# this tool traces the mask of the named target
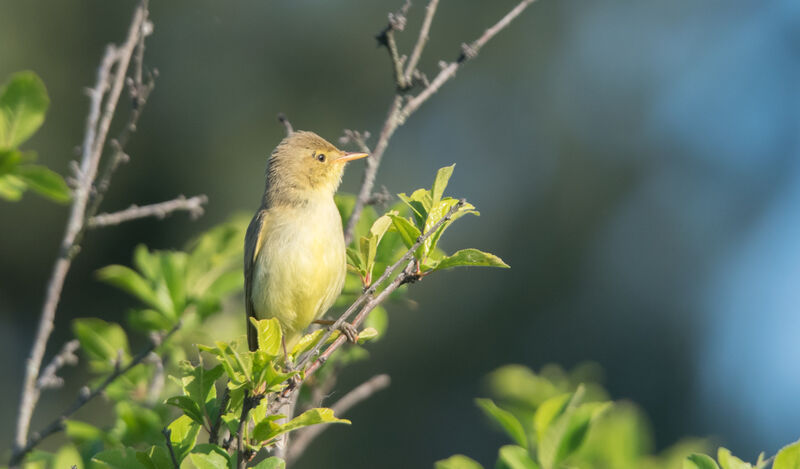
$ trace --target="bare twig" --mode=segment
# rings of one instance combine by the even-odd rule
[[[423,50],[429,38],[430,29],[434,15],[438,6],[439,0],[430,0],[426,8],[426,13],[420,31],[419,36],[408,62],[405,74],[405,82],[411,85],[414,72],[415,72]]]
[[[380,374],[373,377],[363,383],[352,390],[331,406],[336,416],[340,417],[346,413],[351,408],[370,397],[377,392],[387,388],[390,384],[390,377],[386,374]],[[314,425],[306,428],[298,432],[287,452],[286,459],[287,463],[291,463],[301,456],[313,440],[329,427],[329,425]]]
[[[404,104],[405,93],[411,90],[411,83],[407,82],[406,77],[412,78],[419,75],[423,83],[428,81],[416,68],[420,57],[414,58],[414,52],[419,48],[418,56],[421,56],[425,41],[421,39],[429,34],[430,26],[437,5],[436,0],[431,0],[428,6],[420,35],[405,72],[401,73],[400,80],[397,79],[397,67],[403,65],[398,51],[392,49],[393,35],[396,30],[391,17],[389,24],[378,37],[381,44],[387,46],[391,58],[398,90],[392,101],[374,150],[367,159],[367,163],[359,192],[345,230],[345,240],[348,245],[353,239],[355,227],[372,193],[377,171],[389,140],[397,129],[426,101],[441,88],[443,84],[455,76],[457,70],[470,59],[475,57],[482,47],[536,0],[523,0],[476,40],[468,45],[464,45],[456,61],[444,65],[436,77],[418,94],[412,97]],[[389,36],[384,38],[385,33]]]
[[[174,469],[179,469],[179,464],[176,456],[174,450],[171,440],[171,430],[165,426],[162,430],[162,433],[165,439],[165,441]]]
[[[95,216],[88,220],[87,224],[89,228],[97,228],[120,224],[129,221],[142,218],[154,217],[162,219],[176,211],[188,211],[192,219],[194,219],[202,215],[204,211],[203,206],[208,200],[207,196],[203,195],[195,196],[187,199],[182,194],[175,199],[159,203],[142,206],[132,205],[128,208],[117,212],[100,214]]]
[[[68,409],[39,432],[32,433],[29,440],[25,446],[15,451],[12,456],[9,466],[15,466],[19,464],[24,456],[47,437],[64,429],[64,422],[86,404],[99,395],[111,384],[117,379],[141,363],[159,346],[180,329],[182,323],[178,322],[170,331],[154,336],[149,346],[133,358],[124,366],[118,363],[113,372],[102,381],[93,391],[87,387],[82,388],[77,398]]]
[[[290,135],[294,132],[292,124],[290,122],[285,114],[281,112],[277,116],[280,123],[285,127],[286,135]]]
[[[79,340],[72,340],[65,343],[60,352],[56,355],[42,372],[37,382],[37,391],[33,401],[35,406],[39,396],[39,391],[50,388],[57,388],[63,386],[63,379],[57,376],[56,372],[66,365],[75,365],[78,361],[78,357],[75,353],[79,346]]]
[[[144,0],[135,9],[126,40],[121,47],[108,46],[97,74],[96,86],[90,90],[90,106],[80,165],[77,171],[71,209],[58,256],[54,264],[46,292],[35,339],[27,362],[21,397],[14,447],[16,455],[26,446],[31,419],[35,405],[36,384],[49,337],[54,327],[54,317],[65,279],[70,268],[73,257],[77,254],[78,241],[84,229],[87,205],[106,139],[108,130],[117,104],[132,55],[143,33],[142,27],[147,16],[147,4]],[[108,94],[102,115],[100,109],[107,90]],[[117,66],[112,74],[113,65]]]

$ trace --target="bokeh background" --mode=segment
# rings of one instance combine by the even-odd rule
[[[482,211],[482,217],[458,222],[444,248],[476,247],[496,253],[513,266],[509,271],[472,269],[434,276],[410,290],[418,308],[392,306],[389,335],[371,348],[373,358],[345,372],[342,390],[380,371],[392,375],[393,385],[351,413],[354,426],[326,432],[299,467],[316,467],[324,457],[347,462],[340,467],[367,467],[378,456],[392,468],[423,467],[458,451],[490,462],[502,437],[489,431],[471,400],[482,393],[482,376],[504,363],[520,363],[537,369],[550,361],[570,367],[587,359],[601,364],[611,396],[639,402],[651,417],[659,448],[685,435],[711,435],[748,460],[764,449],[768,454],[800,436],[800,288],[800,3],[793,0],[540,0],[504,31],[395,134],[377,179],[394,193],[429,185],[437,168],[457,162],[449,192],[466,197]],[[49,353],[69,337],[70,318],[93,315],[120,321],[131,300],[93,279],[93,270],[110,263],[127,263],[137,242],[156,248],[177,248],[193,235],[259,203],[266,156],[284,134],[274,116],[283,110],[295,125],[335,140],[345,127],[378,132],[394,89],[386,54],[372,39],[400,1],[152,1],[154,28],[146,56],[161,75],[130,147],[132,162],[118,172],[103,209],[110,210],[203,192],[211,198],[206,215],[193,223],[181,214],[164,221],[145,220],[91,233],[67,281]],[[81,89],[91,85],[105,43],[122,40],[134,4],[99,0],[65,2],[0,0],[0,80],[21,69],[35,70],[46,83],[52,100],[46,124],[25,147],[39,151],[40,161],[63,174],[81,140],[87,103]],[[68,210],[30,194],[20,203],[0,203],[0,423],[0,441],[10,444],[23,371],[44,290]],[[421,67],[433,76],[440,58],[454,59],[461,43],[473,39],[514,5],[515,1],[444,0],[440,7]],[[71,371],[72,387],[45,396],[33,421],[34,430],[73,398],[81,371]],[[399,45],[408,51],[425,3],[417,1]],[[355,191],[363,164],[353,164],[342,189]]]

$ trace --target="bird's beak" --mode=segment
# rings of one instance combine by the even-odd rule
[[[334,160],[334,162],[339,163],[344,163],[355,160],[363,158],[369,156],[369,153],[357,152],[348,152],[343,154],[339,157]]]

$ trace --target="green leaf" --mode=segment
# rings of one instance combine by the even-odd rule
[[[201,425],[204,423],[204,415],[198,404],[188,396],[174,396],[167,399],[164,403],[180,408],[184,413],[187,416],[197,423]]]
[[[164,280],[171,304],[171,310],[175,317],[179,316],[183,311],[186,305],[186,293],[185,284],[187,255],[182,252],[167,252],[160,255],[160,265]]]
[[[573,394],[566,409],[548,427],[539,441],[538,454],[540,462],[545,469],[552,469],[575,452],[581,445],[585,439],[593,420],[610,405],[610,403],[594,402],[584,404],[580,403],[585,393],[585,389],[582,384]]]
[[[499,424],[511,438],[514,442],[527,449],[528,447],[528,441],[521,423],[514,415],[509,412],[498,407],[494,402],[489,399],[476,399],[476,403],[487,416]]]
[[[800,440],[783,448],[777,453],[772,469],[800,469]]]
[[[719,467],[713,459],[713,458],[703,454],[692,454],[685,459],[683,463],[683,469],[719,469]]]
[[[483,466],[476,461],[464,455],[455,455],[443,460],[437,461],[434,466],[434,469],[483,469]]]
[[[412,214],[417,227],[421,230],[428,218],[428,213],[432,205],[432,198],[429,190],[422,189],[418,189],[409,196],[403,193],[397,195],[412,211]]]
[[[253,432],[253,436],[259,441],[267,441],[272,439],[281,434],[311,425],[326,423],[339,423],[350,424],[350,420],[336,418],[332,409],[326,408],[315,408],[307,411],[283,425],[278,425],[273,422],[266,419],[258,423]]]
[[[500,448],[497,461],[494,469],[539,469],[539,467],[531,457],[526,449],[522,447],[514,445],[507,445]]]
[[[83,351],[93,360],[104,362],[110,365],[120,358],[124,361],[129,360],[129,351],[127,337],[123,329],[117,324],[104,321],[98,318],[85,318],[73,320],[73,331],[80,344]]]
[[[7,84],[0,89],[0,148],[15,148],[33,134],[42,125],[49,103],[49,98],[44,84],[35,73],[28,71],[15,73]]]
[[[546,400],[536,409],[534,416],[534,426],[537,442],[541,443],[544,435],[546,431],[556,418],[564,413],[570,400],[571,394],[565,393]]]
[[[24,191],[26,190],[27,186],[22,180],[15,176],[10,174],[0,175],[0,197],[10,201],[17,201],[21,199]]]
[[[270,457],[263,460],[253,467],[253,469],[285,469],[286,465],[284,461],[277,457]]]
[[[184,414],[172,422],[168,427],[170,431],[170,439],[177,459],[180,464],[183,459],[192,449],[195,445],[200,428],[200,426],[189,417]]]
[[[99,280],[117,287],[127,292],[148,305],[162,312],[170,312],[172,309],[166,298],[159,297],[147,281],[136,272],[128,267],[120,265],[110,265],[98,270],[96,274]]]
[[[470,248],[457,251],[453,255],[446,257],[439,262],[434,270],[441,270],[461,266],[482,266],[506,268],[510,267],[500,258],[492,254],[475,249]]]
[[[161,312],[151,309],[141,309],[137,310],[130,310],[127,315],[127,321],[130,326],[142,332],[155,332],[168,330],[172,328],[175,324],[174,320],[169,318]]]
[[[0,176],[7,174],[12,173],[17,166],[23,161],[23,153],[14,149],[0,149]]]
[[[73,444],[68,444],[63,446],[55,453],[51,467],[55,469],[60,468],[71,468],[84,469],[83,460],[80,454]]]
[[[228,469],[229,461],[225,456],[217,452],[201,453],[193,453],[188,454],[189,460],[194,468],[199,469]]]
[[[732,455],[730,451],[726,448],[720,447],[717,454],[717,459],[721,468],[722,469],[752,469],[751,465]]]
[[[103,451],[97,454],[92,458],[92,462],[96,464],[94,467],[113,469],[141,469],[146,467],[137,457],[135,449],[130,448],[116,449]]]
[[[59,203],[67,203],[71,198],[71,193],[69,188],[63,178],[57,173],[44,166],[38,165],[21,165],[14,169],[14,174],[27,184],[30,188],[41,195]]]
[[[258,341],[258,349],[273,357],[280,355],[282,345],[282,333],[279,321],[275,318],[261,320],[251,317],[250,321],[256,329]]]
[[[407,248],[411,248],[417,241],[421,234],[419,228],[415,227],[408,219],[395,215],[390,215],[393,225],[397,231]]]
[[[445,189],[454,170],[455,164],[444,167],[438,170],[431,190],[432,202],[432,206],[437,206],[442,197]]]

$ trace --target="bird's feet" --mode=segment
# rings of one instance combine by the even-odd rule
[[[359,335],[357,329],[349,323],[345,322],[337,329],[343,334],[344,334],[348,341],[352,343],[357,343]],[[316,324],[330,326],[336,323],[334,322],[336,321],[319,319],[312,322]]]

